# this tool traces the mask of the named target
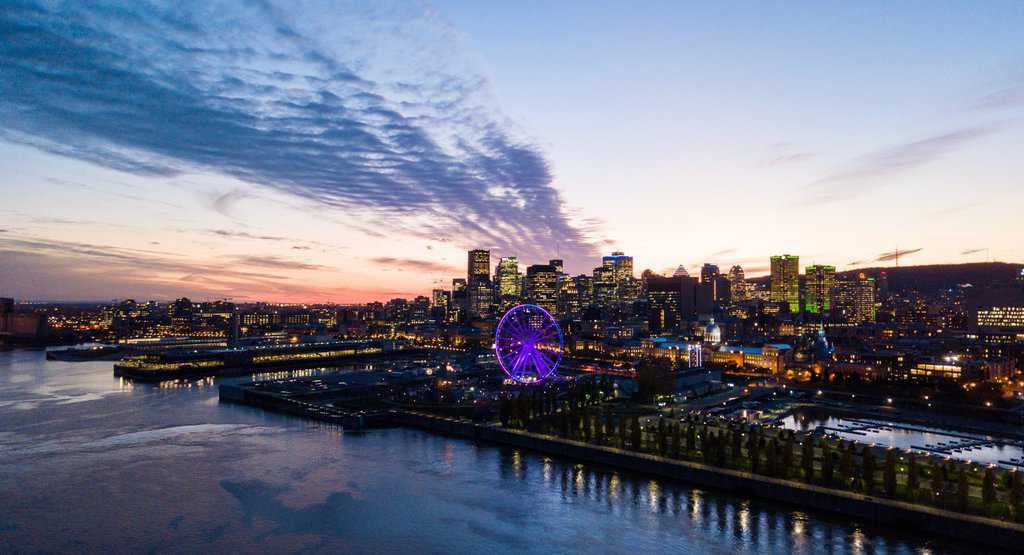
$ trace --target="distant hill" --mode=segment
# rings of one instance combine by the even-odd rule
[[[970,284],[976,287],[986,288],[1011,284],[1019,276],[1024,265],[1015,263],[990,262],[982,263],[948,264],[890,267],[875,267],[837,272],[838,277],[854,276],[862,272],[877,279],[884,272],[888,279],[890,291],[898,292],[908,290],[915,290],[927,293],[949,288],[961,284]],[[770,276],[760,276],[749,281],[766,284],[770,282]]]

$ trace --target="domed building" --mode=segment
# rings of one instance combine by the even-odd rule
[[[704,328],[703,335],[704,341],[711,344],[716,345],[720,344],[722,339],[722,333],[720,327],[715,323],[714,318],[711,318],[708,323]]]

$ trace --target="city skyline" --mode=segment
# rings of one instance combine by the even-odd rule
[[[4,294],[32,300],[223,298],[288,302],[356,302],[422,295],[462,274],[467,249],[491,249],[492,259],[518,255],[521,269],[563,258],[568,274],[589,273],[602,255],[621,250],[637,259],[636,274],[647,268],[668,275],[681,263],[695,276],[705,262],[743,267],[749,278],[769,274],[769,256],[787,252],[800,256],[800,272],[810,265],[834,265],[836,272],[875,265],[918,264],[1024,260],[1024,227],[1014,213],[1024,194],[1017,182],[1024,102],[1023,52],[1017,36],[1024,14],[1019,4],[949,5],[928,15],[875,3],[841,8],[799,4],[731,10],[698,6],[536,6],[534,10],[444,2],[366,7],[309,3],[288,10],[276,5],[160,8],[102,3],[33,8],[28,2],[0,15],[0,28],[14,39],[0,45],[0,164],[9,169],[0,179],[5,195],[0,232]]]

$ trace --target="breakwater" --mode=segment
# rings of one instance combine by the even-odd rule
[[[993,547],[1017,552],[1024,543],[1024,526],[905,502],[820,487],[799,482],[762,476],[742,471],[714,467],[694,462],[677,460],[538,434],[404,410],[397,410],[390,413],[392,423],[424,430],[535,451],[554,456],[676,480],[750,497],[757,497],[892,526],[897,526],[965,541],[978,542]]]

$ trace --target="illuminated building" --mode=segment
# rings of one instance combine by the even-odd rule
[[[835,267],[826,265],[812,265],[805,268],[805,309],[807,313],[823,315],[828,313],[830,309],[835,277]]]
[[[582,308],[581,300],[576,280],[569,277],[558,277],[557,300],[557,305],[559,316],[566,318],[579,318]]]
[[[728,279],[730,284],[732,302],[741,302],[747,299],[747,285],[745,279],[744,270],[740,265],[735,265],[730,268],[728,275]]]
[[[712,364],[725,365],[731,365],[741,370],[746,369],[764,370],[768,375],[781,375],[785,369],[785,361],[788,354],[793,350],[789,344],[767,344],[761,347],[735,346],[722,346],[716,350],[709,350],[709,359]]]
[[[585,274],[581,274],[572,278],[576,290],[579,297],[578,301],[580,309],[580,315],[582,315],[582,310],[594,303],[594,293],[593,278]]]
[[[490,277],[490,251],[480,249],[468,251],[468,261],[467,284],[471,284],[477,281],[482,280],[489,281]]]
[[[832,311],[838,314],[847,322],[854,323],[874,322],[876,318],[875,289],[875,280],[861,272],[854,279],[847,278],[836,282],[833,289],[834,305]]]
[[[709,263],[705,263],[702,268],[700,275],[701,283],[713,283],[716,278],[720,275],[720,271],[717,265]]]
[[[664,333],[678,330],[682,320],[681,314],[684,279],[680,277],[669,278],[665,277],[652,276],[647,278],[647,290],[646,294],[648,313],[648,326],[650,333],[655,334]]]
[[[170,315],[172,324],[179,328],[187,330],[191,326],[193,314],[193,306],[191,301],[187,298],[179,298],[171,306]]]
[[[493,288],[489,277],[479,277],[479,276],[467,285],[468,314],[469,318],[481,318],[486,319],[493,316],[494,299],[493,298]]]
[[[550,259],[549,263],[555,270],[558,275],[564,275],[564,263],[562,259]]]
[[[617,251],[608,256],[602,257],[602,266],[613,271],[613,280],[618,284],[623,282],[628,278],[634,277],[633,270],[633,258]]]
[[[613,269],[601,265],[593,270],[593,292],[594,304],[603,309],[610,307],[615,303],[617,295]]]
[[[527,298],[531,304],[535,304],[543,308],[553,315],[557,315],[557,274],[555,268],[550,265],[532,265],[527,268],[526,277]]]
[[[1019,305],[1017,306],[994,306],[978,310],[976,313],[976,322],[977,326],[985,328],[992,328],[1004,330],[1024,330],[1024,306]]]
[[[799,271],[799,257],[787,254],[770,257],[771,267],[771,293],[770,298],[772,302],[783,303],[787,304],[791,313],[798,313],[800,308]]]
[[[495,270],[495,276],[494,283],[497,297],[503,301],[506,299],[511,299],[516,300],[521,297],[521,279],[517,257],[512,256],[500,258]]]

